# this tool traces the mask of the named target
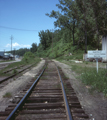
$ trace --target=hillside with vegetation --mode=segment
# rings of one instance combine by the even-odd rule
[[[102,42],[101,44],[102,38],[102,36],[107,35],[107,0],[63,0],[59,0],[59,4],[56,4],[56,5],[59,9],[59,11],[54,11],[53,9],[50,13],[46,13],[47,17],[54,18],[57,20],[54,23],[55,29],[51,30],[42,30],[38,33],[40,40],[40,42],[38,46],[36,43],[32,43],[31,48],[29,49],[25,48],[21,48],[21,49],[15,51],[15,54],[22,56],[27,52],[30,51],[40,57],[56,58],[71,59],[82,59],[85,52],[86,54],[88,50],[96,50],[96,49],[100,50],[102,47]],[[72,54],[72,56],[69,56],[69,54]],[[14,50],[13,53],[14,55]]]
[[[71,59],[82,59],[82,57],[83,53],[87,53],[87,50],[90,50],[101,49],[101,44],[102,36],[106,35],[107,33],[107,1],[103,0],[78,0],[59,0],[59,4],[56,5],[59,9],[62,12],[52,10],[51,12],[46,14],[48,16],[51,18],[55,18],[56,20],[54,23],[55,29],[53,30],[47,30],[43,31],[43,30],[39,32],[40,42],[37,48],[36,55],[40,57],[45,57],[54,58],[61,57],[65,58],[63,57],[70,54],[68,53],[72,53]]]

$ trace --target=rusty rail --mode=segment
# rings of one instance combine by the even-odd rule
[[[23,69],[19,71],[19,72],[9,76],[1,80],[0,83],[1,83],[15,76],[20,73],[33,66],[35,63],[31,65],[26,68]]]
[[[21,108],[24,104],[25,100],[27,99],[30,94],[32,90],[35,86],[39,80],[44,71],[46,67],[45,65],[45,67],[39,76],[35,81],[28,91],[25,95],[21,100],[17,106],[15,108],[10,114],[6,120],[14,120],[15,118],[15,114],[17,111],[17,110],[21,109]]]
[[[69,104],[68,104],[67,97],[66,97],[66,93],[65,93],[64,85],[63,85],[62,78],[61,78],[60,72],[59,72],[58,67],[56,66],[57,67],[58,74],[60,79],[60,82],[62,87],[61,88],[62,88],[63,98],[64,99],[65,109],[66,109],[67,118],[68,120],[73,120],[72,115],[71,115],[71,112],[69,107]],[[55,64],[56,65],[56,64]]]

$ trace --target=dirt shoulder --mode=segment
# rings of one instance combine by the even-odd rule
[[[102,93],[94,92],[92,95],[88,90],[88,86],[86,86],[83,84],[82,83],[80,79],[78,78],[77,77],[76,73],[73,71],[72,70],[70,66],[63,63],[61,63],[55,60],[53,60],[57,65],[61,67],[66,76],[69,77],[69,80],[77,95],[82,106],[85,111],[85,113],[86,113],[90,116],[90,120],[107,120],[107,97],[106,99]]]
[[[0,111],[4,111],[6,107],[10,104],[11,99],[13,99],[15,95],[19,93],[19,92],[25,88],[25,87],[33,77],[35,77],[39,71],[44,65],[45,64],[45,60],[44,60],[40,61],[40,63],[35,67],[34,67],[29,71],[24,74],[20,77],[19,77],[15,80],[9,83],[2,88],[0,88]],[[6,95],[4,94],[8,92],[11,93],[12,97],[10,98],[4,98],[3,95]]]

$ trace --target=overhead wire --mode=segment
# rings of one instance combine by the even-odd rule
[[[0,28],[9,29],[22,31],[41,31],[39,30],[33,30],[25,29],[15,28],[4,26],[0,26]]]

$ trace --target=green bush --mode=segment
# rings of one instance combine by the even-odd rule
[[[12,97],[12,94],[10,92],[6,92],[4,96],[3,94],[3,97],[8,98]]]
[[[26,52],[23,57],[22,61],[26,63],[28,63],[33,60],[34,60],[35,56],[32,52]]]
[[[99,69],[99,71],[97,74],[96,69],[92,69],[90,68],[89,70],[89,67],[87,71],[87,69],[81,74],[81,78],[82,82],[86,85],[90,85],[91,87],[91,89],[96,90],[100,91],[98,92],[103,92],[106,97],[107,95],[107,70],[103,69]]]
[[[17,72],[17,70],[15,68],[13,71],[13,74],[16,74]]]

